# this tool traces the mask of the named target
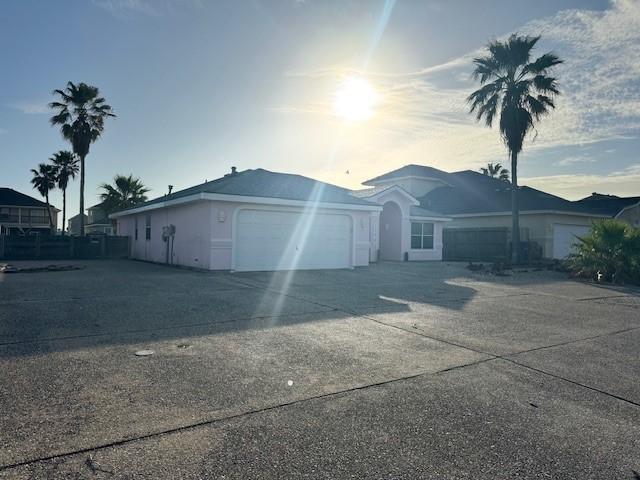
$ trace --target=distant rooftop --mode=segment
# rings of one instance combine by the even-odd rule
[[[4,187],[0,187],[0,205],[4,206],[39,207],[46,207],[46,203],[28,195],[22,193],[10,188]],[[50,206],[55,209],[53,205]]]
[[[640,203],[640,196],[626,197],[619,197],[614,195],[602,194],[595,192],[591,195],[575,202],[573,202],[593,211],[603,214],[613,216],[617,215],[621,210],[629,206]]]

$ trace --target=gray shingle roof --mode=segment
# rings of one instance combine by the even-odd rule
[[[421,165],[410,164],[363,182],[363,185],[369,185],[374,183],[380,181],[411,176],[434,178],[448,183],[448,179],[451,174],[435,168]]]
[[[343,188],[299,175],[274,172],[262,169],[249,169],[179,191],[149,201],[134,208],[138,208],[189,196],[200,193],[211,193],[218,194],[306,201],[312,200],[324,203],[350,204],[368,206],[378,206],[373,203],[353,196],[348,189]]]
[[[629,206],[640,203],[640,196],[628,197],[620,197],[612,195],[606,195],[594,193],[590,196],[577,201],[573,203],[583,208],[606,215],[613,216],[617,215],[620,211]]]
[[[419,199],[422,207],[449,215],[474,214],[500,212],[507,212],[511,210],[511,184],[470,170],[449,174],[449,180],[450,186],[445,186],[434,189]],[[519,192],[519,199],[520,211],[538,211],[543,210],[573,213],[597,214],[599,213],[576,202],[572,202],[551,194],[525,186],[521,186]]]
[[[2,187],[0,189],[0,205],[13,206],[38,207],[46,207],[46,203],[10,188]],[[51,208],[55,208],[52,204]]]

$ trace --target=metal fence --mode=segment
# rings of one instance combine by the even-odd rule
[[[511,254],[511,230],[506,227],[481,227],[476,228],[449,228],[443,230],[443,260],[448,261],[500,262],[510,263]],[[520,256],[521,262],[539,262],[542,258],[542,248],[538,243],[529,240],[529,232],[528,228],[521,228]]]
[[[444,229],[443,234],[443,259],[446,261],[480,261],[505,262],[509,260],[510,254],[510,232],[508,228],[504,227],[488,227],[486,228],[456,228]]]
[[[51,259],[81,259],[104,258],[126,258],[129,254],[129,238],[120,236],[88,236],[84,237],[47,235],[27,236],[20,236],[14,235],[8,236],[0,235],[0,259],[8,260]]]

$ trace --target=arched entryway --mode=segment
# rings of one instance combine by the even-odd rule
[[[398,204],[392,201],[388,201],[383,205],[383,209],[380,215],[380,226],[379,230],[380,244],[380,260],[391,260],[402,261],[402,247],[401,243],[402,229],[402,212]]]

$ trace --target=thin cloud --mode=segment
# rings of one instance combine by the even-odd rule
[[[582,163],[594,163],[597,159],[593,157],[585,156],[570,156],[554,163],[555,166],[569,166]]]
[[[522,183],[545,191],[551,191],[573,201],[587,196],[594,192],[607,193],[615,192],[618,196],[638,196],[638,184],[640,184],[640,165],[634,165],[621,171],[613,172],[608,175],[588,175],[584,174],[570,175],[555,175],[526,178],[522,179]]]
[[[177,9],[185,7],[202,7],[202,0],[91,0],[94,5],[107,11],[116,16],[120,16],[132,13],[141,14],[151,16],[160,16],[175,12]]]
[[[616,0],[604,11],[566,10],[549,17],[527,23],[517,30],[523,34],[542,35],[537,54],[552,50],[566,61],[556,70],[562,94],[557,101],[557,109],[540,124],[535,136],[528,140],[524,153],[539,153],[559,147],[582,146],[609,140],[637,137],[640,126],[640,2],[636,0]],[[371,151],[371,143],[380,142],[376,158],[358,156],[353,147],[351,162],[382,170],[408,163],[425,163],[447,169],[474,168],[483,163],[506,157],[506,150],[499,140],[497,131],[476,123],[469,113],[466,98],[477,86],[471,79],[472,59],[482,51],[476,50],[442,64],[404,73],[369,72],[337,66],[306,72],[288,72],[288,76],[325,87],[310,89],[325,94],[281,108],[286,114],[332,116],[327,84],[337,85],[346,75],[365,75],[383,96],[370,128],[372,132],[366,151]],[[569,157],[561,166],[588,162]],[[375,134],[376,129],[393,135],[392,140]]]
[[[43,114],[51,112],[46,102],[18,102],[13,104],[9,105],[11,108],[16,109],[20,111],[25,114]]]

